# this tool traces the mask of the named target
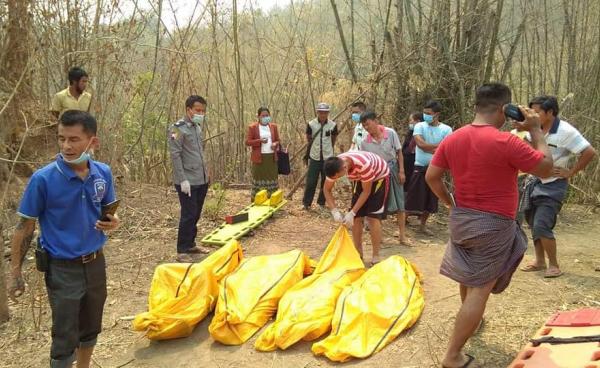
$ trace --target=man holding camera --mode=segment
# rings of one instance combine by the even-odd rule
[[[520,130],[526,130],[531,134],[533,148],[513,134],[499,131],[506,119],[503,108],[511,99],[511,90],[499,82],[478,87],[475,100],[475,118],[472,123],[459,129],[439,144],[426,174],[427,183],[443,203],[451,208],[449,225],[450,237],[440,269],[440,273],[458,282],[462,305],[457,315],[454,328],[441,366],[449,368],[468,366],[474,358],[461,352],[464,345],[481,323],[486,304],[490,293],[500,293],[507,287],[515,270],[526,251],[526,237],[515,220],[518,196],[516,183],[518,170],[544,177],[552,173],[552,157],[544,138],[537,113],[533,109],[520,108],[525,121],[516,123]],[[450,171],[454,181],[454,199],[449,193],[443,179],[445,171]]]
[[[40,223],[41,230],[36,251],[36,263],[38,270],[44,272],[47,292],[52,312],[52,338],[50,367],[64,368],[72,366],[73,361],[77,359],[77,368],[88,368],[97,337],[101,330],[104,303],[107,295],[105,262],[102,248],[107,239],[105,231],[116,229],[119,224],[118,216],[108,214],[106,219],[101,219],[102,207],[116,201],[111,169],[108,165],[92,160],[89,151],[98,141],[96,119],[86,112],[69,110],[61,115],[58,127],[58,140],[60,152],[55,161],[35,172],[32,176],[23,195],[18,212],[20,219],[12,240],[11,262],[12,280],[10,291],[11,297],[18,297],[25,291],[21,268],[32,239],[36,221]]]
[[[529,177],[525,188],[520,210],[524,212],[526,220],[530,226],[535,247],[535,261],[525,265],[521,270],[527,272],[545,270],[544,277],[551,278],[562,275],[557,259],[557,248],[553,229],[568,188],[568,179],[585,168],[596,155],[596,151],[575,127],[558,117],[559,107],[555,96],[539,96],[530,101],[529,106],[539,114],[543,132],[550,148],[554,162],[552,176],[547,178]],[[571,155],[580,155],[574,166],[570,170],[568,166]],[[546,269],[545,254],[548,258],[548,267]]]

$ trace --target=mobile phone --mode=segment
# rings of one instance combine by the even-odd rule
[[[116,211],[119,206],[120,200],[116,200],[106,205],[103,205],[101,209],[101,215],[100,220],[103,221],[110,221],[110,219],[106,216],[109,214],[113,216],[115,215]]]
[[[525,118],[518,106],[515,104],[510,103],[504,106],[504,112],[505,116],[514,120],[518,122],[521,122],[525,120]]]
[[[47,252],[42,246],[39,238],[38,237],[37,243],[35,247],[35,251],[36,269],[41,272],[47,272],[49,267],[49,256]]]

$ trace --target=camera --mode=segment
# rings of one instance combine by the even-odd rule
[[[505,116],[514,120],[518,122],[521,122],[525,120],[525,118],[518,106],[515,104],[510,103],[504,106],[504,112]]]

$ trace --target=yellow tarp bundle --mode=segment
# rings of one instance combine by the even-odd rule
[[[259,337],[255,344],[256,349],[262,351],[271,351],[277,348],[285,349],[302,339],[310,341],[318,338],[330,329],[337,299],[345,286],[349,285],[364,273],[364,265],[345,227],[341,225],[328,245],[312,275],[302,280],[286,292],[279,302],[276,321],[267,328]]]
[[[213,310],[218,296],[218,282],[238,266],[243,256],[241,247],[239,242],[234,240],[228,243],[199,263],[186,264],[180,263],[159,265],[155,270],[149,294],[149,311],[137,315],[132,323],[135,331],[146,331],[146,336],[152,340],[160,340],[177,338],[189,336],[196,324],[200,322],[209,312]]]
[[[235,271],[224,278],[219,287],[219,294],[214,316],[209,328],[209,332],[215,340],[227,345],[238,345],[244,343],[270,319],[276,311],[279,300],[287,290],[300,281],[304,275],[310,273],[309,259],[304,253],[298,250],[288,252],[276,255],[260,256],[245,259]]]
[[[379,351],[394,339],[404,330],[412,326],[419,318],[424,307],[424,298],[418,271],[412,264],[399,256],[393,256],[377,264],[366,272],[357,280],[343,290],[338,300],[332,323],[332,332],[330,336],[312,345],[312,351],[317,355],[325,355],[331,360],[339,362],[346,361],[352,357],[365,358]]]

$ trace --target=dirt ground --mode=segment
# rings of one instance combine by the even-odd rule
[[[108,267],[108,297],[105,308],[104,328],[93,359],[97,367],[295,367],[303,368],[334,365],[325,358],[316,358],[310,351],[310,343],[300,342],[284,352],[260,353],[252,348],[256,336],[242,346],[233,347],[216,344],[207,333],[212,314],[198,325],[190,338],[153,343],[131,329],[131,317],[146,310],[148,290],[155,265],[174,261],[178,216],[177,195],[169,188],[146,185],[120,186],[122,228],[112,235],[105,249]],[[566,206],[561,214],[557,228],[560,258],[565,275],[557,279],[544,279],[540,274],[517,272],[508,291],[489,300],[484,328],[468,344],[465,350],[476,357],[476,367],[506,367],[529,338],[554,311],[600,306],[600,272],[593,271],[600,263],[598,240],[600,236],[600,217],[588,208],[577,206]],[[445,212],[432,219],[432,228],[436,235],[430,238],[415,233],[413,225],[408,228],[415,247],[400,246],[394,236],[395,224],[389,220],[385,222],[382,256],[400,254],[416,264],[423,273],[426,305],[419,322],[378,353],[366,360],[353,360],[344,365],[367,367],[439,367],[459,303],[458,286],[437,272],[448,235]],[[41,275],[35,271],[31,256],[26,266],[28,289],[24,296],[11,303],[12,320],[0,328],[0,367],[46,367],[50,344],[50,313]],[[336,228],[328,214],[316,210],[306,213],[300,209],[298,193],[296,198],[250,236],[242,239],[245,255],[271,254],[298,248],[317,260]],[[199,225],[199,234],[206,234],[219,223],[218,218],[242,208],[249,200],[248,191],[227,190],[225,204],[214,221],[203,217]],[[365,254],[368,262],[371,249],[367,246]],[[526,257],[531,256],[531,246]]]

